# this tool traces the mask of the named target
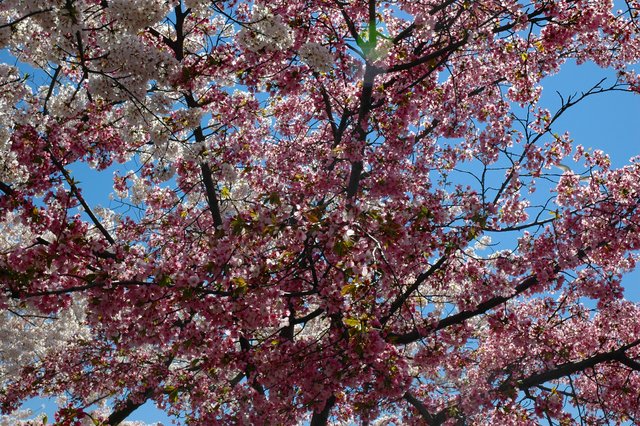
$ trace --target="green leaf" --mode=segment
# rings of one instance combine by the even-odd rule
[[[354,284],[347,284],[342,288],[341,293],[344,297],[347,294],[354,294],[357,288],[358,287]]]
[[[361,326],[361,322],[359,319],[350,317],[348,317],[343,319],[343,323],[347,326],[353,328],[358,328]]]
[[[236,216],[231,222],[232,233],[235,235],[240,235],[243,231],[246,225],[246,223],[242,217],[238,216]]]
[[[226,186],[222,188],[220,194],[222,199],[229,199],[231,195],[230,189]]]
[[[235,285],[234,294],[239,295],[246,294],[248,289],[248,285],[245,279],[241,277],[235,277],[231,279],[233,280],[232,281]]]
[[[175,388],[169,393],[169,401],[172,403],[176,403],[178,400],[178,390],[179,389]]]
[[[269,194],[266,201],[273,205],[279,205],[281,204],[281,200],[279,194],[275,192],[273,192]]]
[[[157,283],[160,287],[166,287],[170,286],[173,282],[170,276],[166,275],[163,275]]]
[[[342,256],[346,255],[353,246],[354,242],[348,239],[343,239],[345,240],[340,240],[335,243],[334,248],[334,252],[340,256]]]
[[[422,206],[420,209],[420,211],[418,213],[417,218],[421,220],[424,219],[431,219],[433,216],[431,212],[426,206]]]

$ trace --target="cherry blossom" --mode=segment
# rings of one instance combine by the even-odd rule
[[[328,72],[331,68],[333,62],[333,58],[330,52],[326,47],[314,42],[310,42],[303,45],[300,49],[300,54],[303,61],[308,64],[311,69],[320,72]]]
[[[598,424],[640,422],[637,400],[640,387],[640,304],[625,298],[624,275],[635,270],[640,246],[640,156],[617,168],[605,151],[588,149],[591,141],[575,140],[561,119],[585,100],[622,91],[633,97],[640,85],[634,66],[640,59],[639,3],[583,0],[539,1],[396,1],[0,0],[0,203],[0,424],[141,425],[128,418],[148,402],[190,425],[325,424]],[[559,106],[545,104],[546,81],[569,62],[596,64],[607,78],[573,93],[560,93]],[[58,402],[53,419],[20,407],[35,396]]]

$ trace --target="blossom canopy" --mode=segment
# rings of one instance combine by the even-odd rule
[[[21,404],[33,396],[60,398],[55,424],[124,425],[135,410],[149,401],[189,425],[400,424],[457,425],[617,424],[640,421],[640,303],[624,298],[621,277],[635,268],[640,246],[640,159],[616,169],[605,152],[587,149],[590,141],[574,141],[559,119],[582,100],[616,91],[637,93],[640,81],[633,68],[640,58],[640,3],[584,0],[365,0],[216,1],[212,0],[1,0],[0,5],[0,259],[0,409],[14,424],[27,423]],[[550,111],[540,102],[545,80],[569,62],[593,63],[612,76],[575,93],[560,93],[560,107]],[[102,195],[99,182],[111,187]]]

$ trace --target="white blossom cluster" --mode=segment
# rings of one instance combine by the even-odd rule
[[[302,340],[309,339],[314,339],[328,332],[331,325],[330,319],[325,315],[321,315],[319,316],[307,321],[303,324],[296,324],[293,328],[297,337]],[[309,306],[308,310],[311,312],[315,311],[319,307],[314,304]]]
[[[245,26],[237,35],[237,42],[245,49],[257,53],[263,51],[276,51],[285,50],[289,48],[293,45],[294,41],[293,35],[290,27],[282,22],[281,18],[277,16],[273,16],[272,12],[263,5],[255,4],[252,10],[252,21]]]
[[[25,242],[32,243],[35,237],[29,229],[22,224],[21,219],[15,212],[8,212],[0,221],[0,254],[5,254],[19,247]]]
[[[245,179],[239,178],[232,181],[223,181],[224,186],[221,192],[222,203],[221,204],[221,213],[223,217],[231,217],[236,216],[240,211],[245,211],[252,206],[252,202],[256,201],[251,199],[256,197],[248,183]]]
[[[29,175],[27,168],[19,164],[16,154],[12,150],[12,143],[10,139],[11,129],[14,125],[13,120],[14,118],[13,113],[14,107],[26,94],[21,85],[17,84],[20,77],[18,70],[14,67],[9,66],[5,64],[0,64],[0,181],[6,184],[18,184],[27,180]]]
[[[190,108],[188,109],[183,109],[179,110],[174,113],[173,120],[177,123],[179,127],[189,131],[201,124],[204,112],[201,108]]]
[[[100,218],[100,221],[104,228],[110,231],[115,229],[117,225],[121,222],[121,218],[119,214],[112,210],[101,206],[96,206],[98,207],[93,208],[93,212]]]
[[[130,198],[132,203],[137,205],[142,203],[146,200],[148,193],[148,189],[145,184],[144,180],[139,177],[132,171],[129,176],[132,183],[130,190],[131,192],[131,196]]]
[[[235,30],[232,24],[228,20],[228,19],[220,15],[216,15],[212,17],[209,17],[210,21],[210,25],[215,28],[219,32],[219,37],[223,38],[232,37],[235,35]]]
[[[137,35],[126,35],[121,37],[103,40],[102,45],[107,53],[98,68],[96,73],[92,73],[89,80],[89,88],[92,93],[108,100],[118,100],[132,96],[142,99],[145,95],[148,80],[164,81],[173,74],[178,65],[176,59],[168,53],[145,45]]]
[[[89,87],[93,94],[106,100],[116,101],[145,95],[148,80],[164,82],[177,70],[177,61],[169,53],[145,45],[138,35],[141,30],[162,20],[176,4],[177,0],[110,0],[104,11],[107,20],[121,28],[116,35],[108,35],[105,31],[90,41],[88,28],[100,27],[102,15],[93,13],[83,16],[86,11],[95,10],[95,0],[76,0],[71,8],[65,0],[1,0],[0,24],[14,22],[14,24],[0,29],[0,48],[11,47],[22,51],[21,59],[37,66],[46,67],[48,62],[61,63],[68,60],[69,55],[78,56],[78,37],[82,37],[82,42],[85,47],[96,41],[103,53],[95,56],[102,59],[89,61],[85,64],[90,71]],[[32,15],[23,20],[28,13]]]
[[[133,97],[139,99],[143,98],[145,93],[147,81],[136,76],[117,79],[110,76],[97,74],[91,74],[89,79],[88,90],[94,98],[97,97],[107,101],[115,102],[125,100]]]
[[[175,175],[176,169],[175,163],[180,159],[187,157],[182,143],[178,141],[172,133],[171,127],[165,122],[150,117],[150,119],[145,130],[148,134],[148,142],[140,147],[138,151],[138,159],[142,165],[153,165],[153,177],[156,182],[164,182],[170,179]],[[171,121],[175,121],[178,127],[184,129],[177,134],[190,132],[193,128],[200,124],[202,115],[202,111],[198,109],[191,109],[187,110],[181,110],[174,113]],[[161,107],[159,112],[163,112]]]
[[[153,177],[156,182],[165,182],[169,180],[174,177],[177,170],[174,164],[161,158],[154,166],[153,173]]]
[[[22,368],[38,362],[48,355],[60,350],[73,341],[91,339],[90,331],[85,322],[85,301],[79,298],[75,298],[71,306],[61,311],[54,317],[44,316],[35,308],[23,302],[17,302],[10,299],[5,301],[7,308],[0,316],[0,386],[5,386],[10,382],[19,379]],[[36,237],[26,228],[15,214],[10,213],[0,223],[0,254],[13,250],[18,246],[32,243]],[[55,235],[42,235],[41,238],[51,242],[55,240]],[[2,425],[6,419],[0,418],[0,425]]]
[[[319,72],[328,72],[331,70],[334,60],[333,56],[328,47],[322,45],[314,42],[309,42],[300,47],[299,52],[301,59],[313,70]]]
[[[6,3],[12,4],[16,8],[23,10],[27,13],[32,13],[50,8],[52,7],[59,8],[63,7],[65,3],[65,0],[7,0]]]
[[[82,33],[82,26],[85,19],[83,12],[85,5],[79,1],[71,11],[66,7],[64,0],[9,0],[0,2],[3,7],[0,11],[0,22],[14,24],[3,28],[0,32],[0,47],[17,47],[26,54],[20,58],[32,64],[43,65],[48,61],[57,63],[73,49],[76,33]]]
[[[24,182],[28,179],[29,175],[27,168],[19,164],[16,154],[11,149],[12,144],[9,138],[10,134],[8,129],[4,125],[0,124],[0,181],[6,184],[19,184]],[[0,109],[3,108],[0,101]]]
[[[49,115],[60,118],[67,118],[80,114],[88,101],[85,91],[78,90],[75,86],[68,84],[60,84],[56,92],[49,94],[49,86],[43,86],[39,88],[38,95],[40,102],[44,103],[48,95],[47,107]]]
[[[175,161],[182,156],[183,149],[179,142],[172,140],[166,140],[155,143],[146,145],[141,149],[138,155],[141,163],[146,165],[150,163],[153,167],[153,176],[156,182],[164,182],[172,178],[175,174],[176,170]]]
[[[41,424],[45,424],[45,418],[44,414],[36,415],[32,410],[28,409],[20,410],[15,412],[10,415],[4,415],[0,416],[0,426],[29,426],[35,424],[39,425]]]
[[[155,72],[155,68],[160,58],[155,57],[157,49],[152,49],[145,46],[140,38],[135,35],[123,35],[106,41],[108,50],[108,61],[105,65],[105,71],[120,73],[125,75],[133,73],[147,77],[152,77]]]
[[[19,379],[22,368],[42,360],[49,354],[61,350],[70,343],[79,339],[84,340],[91,339],[90,333],[84,319],[84,302],[77,298],[70,308],[63,310],[55,317],[44,317],[36,309],[24,304],[19,305],[9,300],[9,309],[0,316],[0,383],[3,387],[9,382]]]
[[[211,0],[183,0],[185,7],[189,8],[190,9],[195,10],[206,7],[212,3]]]
[[[117,21],[120,26],[131,33],[135,33],[162,20],[169,12],[171,8],[175,5],[173,1],[161,0],[109,0],[107,11],[111,18]]]
[[[44,413],[35,413],[30,409],[22,409],[24,410],[19,410],[9,415],[4,415],[0,416],[0,426],[26,426],[43,425],[48,424],[45,420],[46,417]],[[96,424],[92,418],[106,418],[110,413],[110,408],[101,406],[90,414],[92,415],[85,417],[79,422],[83,426],[95,426]],[[159,422],[150,424],[140,421],[128,421],[126,420],[120,423],[121,426],[163,426],[163,424]]]

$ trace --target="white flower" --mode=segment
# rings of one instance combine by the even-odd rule
[[[23,367],[36,364],[43,359],[50,353],[54,353],[74,341],[91,339],[89,328],[85,325],[85,316],[86,302],[77,296],[70,307],[61,311],[54,317],[46,318],[36,308],[14,301],[9,301],[9,306],[11,310],[0,315],[0,385],[4,386],[8,383],[19,379]],[[1,426],[4,419],[0,418]]]
[[[160,160],[154,167],[153,171],[153,175],[154,179],[158,182],[165,182],[169,180],[174,176],[176,171],[176,167],[171,163],[165,160]]]
[[[171,9],[171,2],[160,0],[137,0],[135,3],[130,0],[110,0],[108,9],[107,10],[110,16],[118,22],[123,28],[132,33],[135,33],[144,28],[162,20]]]
[[[142,203],[146,200],[148,193],[147,187],[146,186],[144,180],[140,178],[136,175],[132,173],[130,176],[132,182],[131,191],[131,202],[134,204],[138,204]]]
[[[304,62],[313,70],[319,72],[327,72],[331,70],[333,63],[333,56],[328,48],[318,43],[311,42],[305,44],[300,48],[299,53],[302,60]]]
[[[263,6],[255,4],[253,8],[252,15],[252,22],[250,23],[237,34],[237,40],[240,45],[247,50],[254,52],[284,50],[292,46],[294,41],[292,32],[290,27],[283,23],[280,17],[274,17],[272,13],[268,9]]]

